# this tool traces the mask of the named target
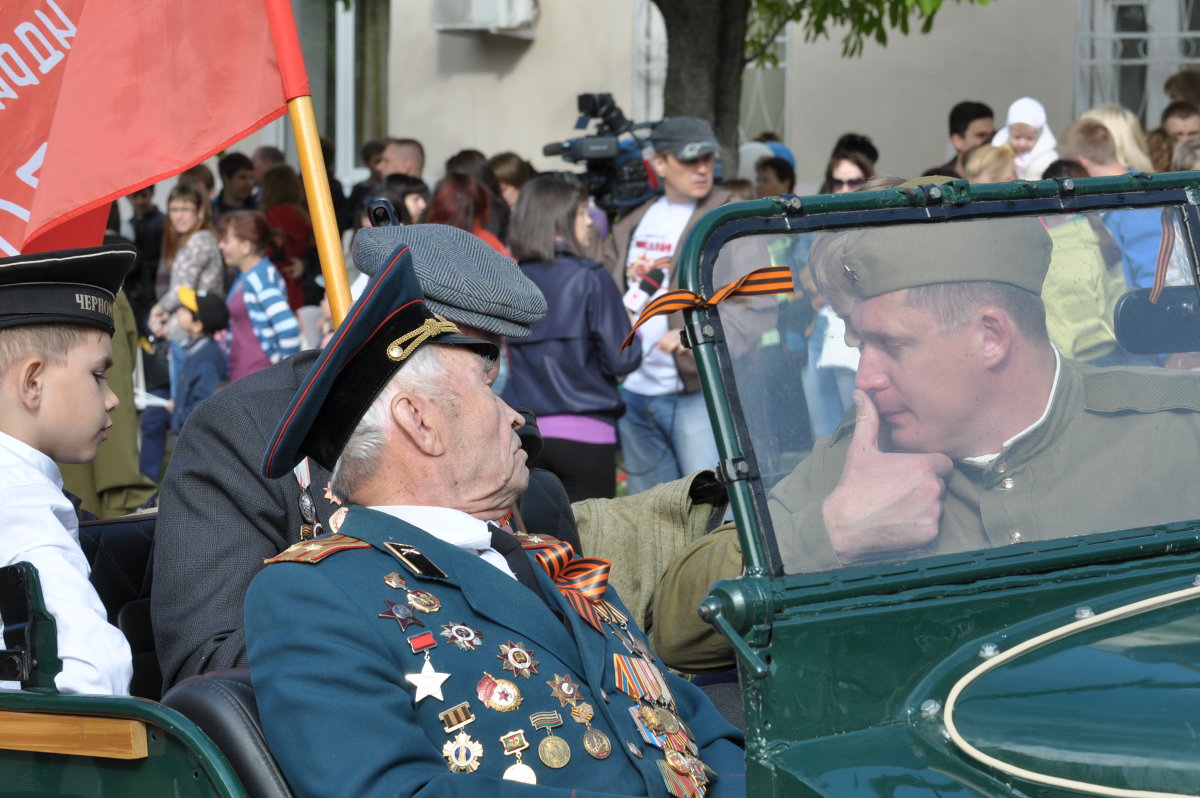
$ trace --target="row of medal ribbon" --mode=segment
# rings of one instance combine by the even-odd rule
[[[677,798],[702,798],[708,778],[692,734],[673,709],[674,702],[666,682],[644,648],[630,649],[632,656],[613,653],[615,685],[636,703],[628,709],[642,739],[665,753],[658,765],[666,787]],[[444,744],[442,751],[452,772],[476,772],[483,754],[483,746],[462,729],[476,719],[465,701],[438,714],[446,734],[458,734]],[[581,698],[578,687],[568,675],[556,675],[546,683],[562,708],[570,707],[571,718],[586,727],[583,737],[584,750],[595,759],[606,759],[611,753],[611,742],[605,733],[590,726],[595,710]],[[384,580],[389,587],[407,592],[405,604],[387,600],[379,618],[394,620],[405,634],[411,626],[426,627],[414,610],[427,614],[441,610],[441,602],[428,591],[410,589],[399,573],[389,573]],[[414,703],[433,697],[443,702],[441,686],[452,674],[436,672],[429,653],[438,643],[432,630],[407,637],[412,653],[425,655],[421,672],[404,676],[416,688]],[[551,731],[564,723],[559,711],[533,713],[529,718],[534,729],[548,732],[538,745],[538,758],[549,768],[565,767],[572,755],[568,742]],[[518,709],[523,699],[516,683],[484,672],[477,685],[477,696],[486,707],[501,713]],[[536,784],[536,772],[523,761],[523,754],[530,746],[523,729],[516,729],[499,738],[506,756],[515,756],[515,762],[505,772],[503,778]],[[510,641],[499,646],[502,669],[527,679],[538,673],[538,659],[523,643]],[[475,651],[483,645],[483,633],[465,624],[452,622],[440,625],[440,636],[464,651]],[[627,741],[631,754],[640,759],[642,749]]]

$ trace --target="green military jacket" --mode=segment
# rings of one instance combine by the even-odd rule
[[[1200,374],[1152,368],[1095,368],[1064,358],[1055,394],[1045,421],[1011,444],[986,469],[960,461],[946,480],[940,536],[929,546],[878,558],[883,560],[904,559],[1200,518],[1200,492],[1195,489],[1193,458],[1200,444]],[[652,606],[652,643],[668,665],[684,671],[712,670],[734,664],[725,642],[696,617],[696,607],[715,581],[739,575],[740,549],[735,528],[727,526],[689,546],[664,574]],[[811,455],[773,489],[768,502],[785,573],[832,570],[840,566],[823,527],[822,502],[840,478],[855,424],[851,417],[830,436],[817,442]]]

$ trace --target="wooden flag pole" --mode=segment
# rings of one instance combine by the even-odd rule
[[[334,326],[339,325],[346,314],[351,303],[349,286],[337,220],[334,212],[327,174],[323,158],[311,96],[298,96],[288,101],[288,110],[294,130],[303,182],[305,186],[316,246],[322,267],[326,291]]]

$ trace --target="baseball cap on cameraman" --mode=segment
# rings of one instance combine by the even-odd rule
[[[691,117],[671,117],[665,119],[655,127],[650,137],[651,143],[656,153],[669,153],[675,156],[678,160],[686,162],[693,161],[705,155],[718,152],[721,148],[710,125],[702,119]]]
[[[221,295],[204,291],[198,291],[188,286],[178,286],[178,296],[181,304],[193,313],[203,324],[205,333],[211,334],[226,328],[229,322],[229,313],[224,299]]]

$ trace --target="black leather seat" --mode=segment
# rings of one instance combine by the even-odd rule
[[[244,667],[211,672],[187,678],[174,686],[163,696],[162,703],[188,717],[220,748],[239,777],[249,796],[253,798],[292,798],[292,792],[269,749],[262,731],[248,668]]]
[[[156,512],[113,519],[82,522],[80,526],[80,544],[92,569],[90,579],[107,611],[110,622],[124,633],[130,644],[133,660],[133,676],[130,692],[135,696],[155,700],[160,696],[162,680],[155,649],[150,612],[150,593],[152,581],[152,555]]]

